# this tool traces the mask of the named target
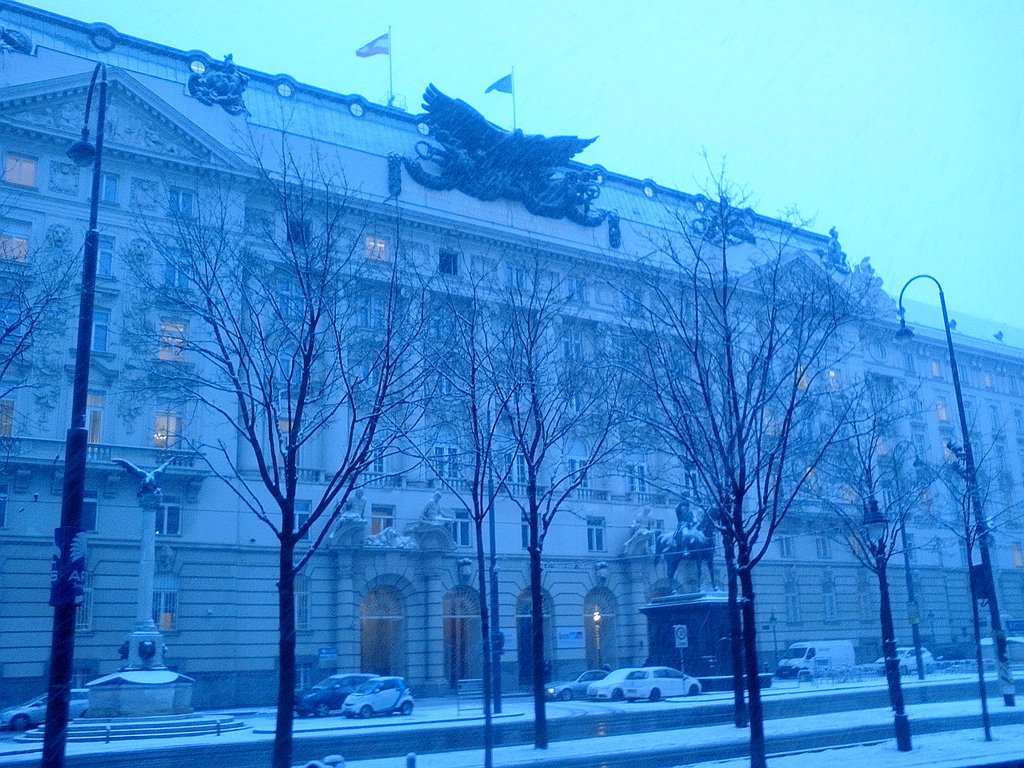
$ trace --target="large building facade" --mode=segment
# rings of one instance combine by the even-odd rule
[[[254,176],[252,146],[288,142],[338,162],[362,207],[381,221],[403,220],[402,247],[447,276],[513,252],[538,257],[556,271],[573,264],[572,297],[599,325],[623,312],[622,295],[610,286],[648,251],[666,209],[692,197],[595,167],[571,166],[583,185],[557,199],[507,198],[476,187],[466,192],[425,171],[433,135],[424,118],[215,60],[200,52],[183,52],[17,4],[0,4],[0,254],[7,273],[32,282],[37,265],[77,259],[88,218],[91,179],[63,154],[81,130],[85,98],[95,63],[106,64],[109,95],[99,209],[101,237],[87,417],[90,445],[84,516],[90,532],[86,592],[76,631],[76,679],[83,681],[119,669],[118,649],[134,620],[141,525],[135,486],[112,458],[151,468],[174,458],[162,479],[163,501],[158,517],[153,610],[175,668],[197,680],[196,705],[272,701],[277,669],[276,539],[220,478],[217,457],[203,456],[200,445],[235,445],[238,439],[183,400],[152,401],[125,384],[141,352],[128,342],[138,290],[128,256],[154,223],[187,216],[228,179],[242,187]],[[480,676],[479,609],[472,524],[437,465],[395,453],[374,462],[361,490],[297,579],[296,612],[299,675],[305,684],[338,669],[405,674],[419,691],[445,691],[455,680]],[[544,549],[545,646],[555,676],[596,666],[641,664],[651,652],[642,607],[660,595],[697,589],[697,568],[686,562],[672,583],[648,546],[637,546],[636,530],[666,530],[675,525],[670,462],[641,447],[594,472],[554,521]],[[68,321],[9,369],[0,412],[0,701],[41,689],[48,664],[51,612],[48,606],[52,533],[59,521],[64,433],[69,420],[76,324]],[[762,653],[769,662],[792,641],[851,637],[862,662],[879,656],[877,582],[833,536],[828,509],[806,503],[788,516],[757,573]],[[968,413],[989,474],[987,502],[997,520],[992,553],[1005,618],[1024,616],[1024,531],[1015,512],[1024,500],[1024,339],[962,320],[956,335]],[[910,347],[895,344],[896,316],[892,313],[862,322],[855,349],[835,370],[836,380],[875,372],[914,392],[920,406],[901,428],[924,460],[938,463],[959,432],[944,336],[923,327]],[[908,644],[913,620],[927,645],[938,651],[969,647],[971,619],[965,550],[954,534],[930,523],[929,506],[945,503],[937,492],[910,521],[908,558],[917,607],[910,607],[901,559],[891,577],[899,642]],[[530,677],[530,598],[526,532],[517,506],[503,499],[495,515],[503,679],[507,690],[527,685]],[[305,451],[297,508],[317,496],[333,457],[329,437]],[[360,233],[359,245],[368,260],[382,260],[398,245],[391,225]],[[836,266],[838,239],[802,230],[796,237],[800,251]],[[164,307],[158,320],[165,342],[154,353],[174,363],[175,341],[190,322]],[[461,438],[437,429],[422,454],[442,457]],[[239,197],[240,219],[260,209]],[[757,228],[779,226],[757,218]]]

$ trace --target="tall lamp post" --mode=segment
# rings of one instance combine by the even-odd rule
[[[82,519],[88,440],[86,417],[98,249],[97,223],[107,91],[106,68],[101,62],[94,69],[88,91],[81,138],[69,147],[66,154],[78,166],[92,165],[89,228],[85,236],[84,255],[76,345],[71,421],[66,437],[65,461],[60,525],[55,531],[55,554],[52,568],[50,605],[54,608],[49,669],[48,694],[42,760],[43,768],[61,768],[64,763],[74,651],[76,611],[83,598],[83,582],[85,570],[85,552]],[[99,83],[95,145],[89,139],[89,117],[97,79]]]
[[[888,518],[879,508],[877,501],[872,498],[865,507],[863,521],[864,540],[874,563],[874,569],[879,581],[881,630],[885,671],[890,699],[894,714],[894,727],[898,751],[905,752],[912,749],[909,719],[906,713],[900,677],[899,661],[896,652],[896,644],[887,573],[889,555]]]
[[[980,576],[975,580],[975,572],[971,568],[971,576],[976,588],[975,596],[987,600],[990,616],[991,628],[998,661],[999,677],[1005,705],[1015,707],[1015,689],[1007,652],[1007,639],[1001,623],[989,544],[989,532],[977,483],[977,473],[969,433],[961,386],[943,289],[938,280],[929,274],[919,274],[906,282],[899,295],[898,306],[900,324],[897,339],[910,339],[913,333],[906,324],[903,297],[906,290],[914,281],[924,278],[933,282],[938,291],[963,444],[964,475],[969,499],[978,533],[977,543],[981,561]]]

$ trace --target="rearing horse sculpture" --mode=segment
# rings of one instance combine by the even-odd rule
[[[702,564],[706,565],[712,588],[715,588],[714,567],[714,525],[712,520],[707,514],[703,514],[699,524],[694,520],[688,504],[684,502],[676,506],[677,526],[673,534],[662,534],[657,538],[655,563],[663,556],[666,562],[668,579],[673,582],[679,565],[683,560],[697,560],[697,589],[700,590]]]

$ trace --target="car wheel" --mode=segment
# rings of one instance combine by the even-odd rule
[[[573,694],[571,690],[567,688],[562,690],[558,693],[557,698],[560,701],[568,701],[573,698]]]
[[[414,707],[413,701],[405,701],[401,706],[400,710],[401,714],[407,716],[412,714]]]
[[[23,731],[28,729],[31,725],[31,720],[27,715],[19,714],[12,718],[10,725],[11,729],[17,731]]]
[[[696,685],[691,685],[688,690],[687,695],[690,696],[695,696],[699,694],[701,689]]]
[[[364,705],[359,711],[360,717],[365,719],[370,717],[373,713],[373,708],[369,705]]]
[[[658,702],[661,698],[661,693],[659,688],[653,688],[649,695],[648,700],[652,702]]]
[[[622,701],[624,697],[622,689],[617,688],[612,691],[611,696],[611,701]]]
[[[326,703],[318,703],[315,707],[314,713],[316,717],[324,717],[328,715],[330,710]]]

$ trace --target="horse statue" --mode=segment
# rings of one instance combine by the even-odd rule
[[[687,503],[683,502],[676,506],[677,527],[673,533],[661,535],[657,537],[655,564],[661,557],[665,557],[668,580],[673,582],[680,563],[687,560],[697,560],[697,589],[700,589],[702,565],[706,565],[712,588],[716,588],[714,573],[714,522],[708,514],[703,514],[699,524],[694,518]]]

